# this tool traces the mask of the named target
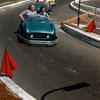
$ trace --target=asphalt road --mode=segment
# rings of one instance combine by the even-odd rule
[[[82,2],[83,3],[91,6],[98,7],[100,8],[100,1],[98,0],[91,0]]]
[[[69,35],[60,29],[60,22],[64,20],[77,15],[78,14],[69,8],[69,4],[72,0],[57,0],[57,5],[53,8],[53,12],[50,16],[53,21],[55,24],[59,41],[59,42],[56,46],[52,47],[46,47],[30,46],[26,44],[20,43],[17,39],[17,33],[16,33],[20,20],[18,16],[19,13],[28,7],[28,4],[15,8],[10,9],[6,11],[1,11],[0,14],[0,56],[0,62],[2,62],[2,59],[5,46],[9,47],[8,48],[9,52],[19,67],[13,74],[14,75],[13,80],[20,86],[30,94],[38,100],[100,100],[100,49],[99,49],[88,44]]]

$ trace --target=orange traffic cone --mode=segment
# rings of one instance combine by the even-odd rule
[[[92,29],[93,31],[96,27],[95,22],[95,18],[93,18],[86,28],[88,32],[92,32]]]
[[[11,78],[12,80],[13,77],[12,70],[16,70],[18,67],[10,55],[6,46],[5,50],[2,63],[1,68],[1,72],[0,70],[1,74],[5,74],[5,76],[7,76]]]

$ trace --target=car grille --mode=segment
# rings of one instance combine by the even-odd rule
[[[34,36],[34,38],[46,38],[47,36],[47,34],[39,33],[33,34]]]
[[[52,39],[53,36],[49,34],[45,33],[31,33],[33,34],[29,34],[28,37],[30,39]]]

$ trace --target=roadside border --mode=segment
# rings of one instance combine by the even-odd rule
[[[15,3],[10,4],[0,7],[0,10],[8,9],[11,8],[16,7],[29,2],[34,2],[30,0],[25,0],[23,1],[22,1]]]
[[[74,1],[73,0],[70,4],[71,9],[72,9],[77,12],[78,10],[79,9],[72,4],[76,2]],[[81,8],[80,11],[81,15],[82,13],[86,13],[86,11],[82,10]]]
[[[66,24],[64,24],[64,26],[63,30],[69,34],[83,41],[96,47],[100,48],[100,35],[96,34],[91,32],[91,33],[86,32],[80,29],[78,29]],[[72,1],[70,4],[70,6],[74,11],[78,11],[78,8],[73,5],[73,3],[77,3],[77,5],[79,0],[74,0],[76,1]],[[80,10],[81,15],[82,13],[86,13],[88,12],[81,9]],[[83,4],[85,7],[90,7],[90,9],[92,8],[96,8],[91,6],[85,5]],[[89,14],[93,16],[96,14],[90,13]],[[82,5],[82,3],[80,4]],[[88,9],[87,8],[87,10],[88,10]],[[99,17],[100,17],[100,16],[99,15]]]
[[[90,11],[95,12],[95,7],[89,6],[81,3],[80,6]],[[76,1],[72,1],[70,4],[70,6],[73,10],[78,11],[78,8],[73,5],[73,3],[79,4],[78,1],[80,0],[74,0]],[[86,13],[87,11],[80,9],[80,13]],[[90,15],[95,16],[95,14],[88,12]],[[97,12],[100,12],[100,8],[97,8]],[[99,14],[98,17],[100,17]]]
[[[22,100],[37,100],[34,98],[26,92],[21,88],[14,82],[8,77],[3,76],[5,77],[0,77],[0,81],[4,83],[7,87],[9,90],[10,88],[10,91],[20,98]]]
[[[100,35],[99,38],[97,34],[89,33],[79,29],[73,27],[68,25],[64,24],[64,29],[63,30],[73,36],[83,41],[85,41],[85,42],[90,44],[96,47],[100,48]]]

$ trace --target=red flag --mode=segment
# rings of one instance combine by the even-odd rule
[[[3,73],[4,74],[12,79],[13,77],[12,70],[16,70],[18,67],[10,55],[7,48],[5,48],[5,50],[2,63],[1,68],[1,75]]]
[[[86,28],[88,32],[92,32],[92,29],[93,31],[96,27],[95,22],[95,18],[93,18]]]

